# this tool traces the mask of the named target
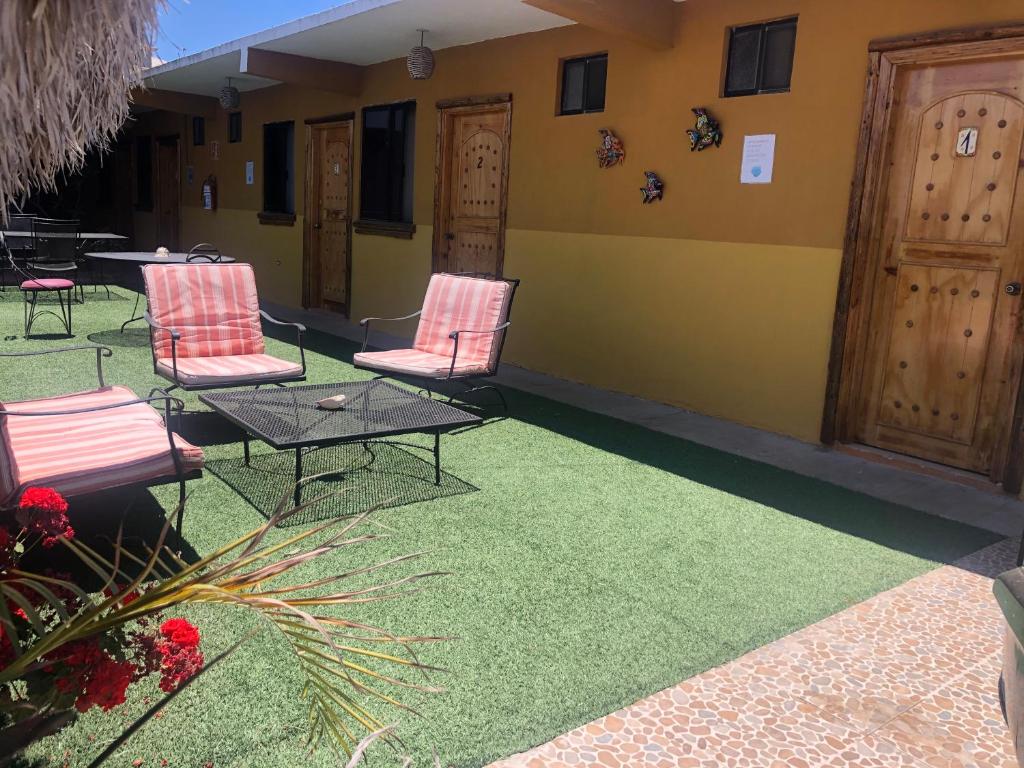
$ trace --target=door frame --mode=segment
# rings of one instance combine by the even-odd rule
[[[431,272],[441,272],[441,249],[443,244],[444,226],[443,217],[444,203],[443,192],[445,177],[444,157],[445,139],[450,130],[451,117],[459,115],[485,111],[495,111],[502,106],[507,113],[506,129],[503,137],[506,157],[501,180],[501,205],[499,211],[498,234],[498,251],[496,259],[496,278],[503,275],[509,182],[511,159],[512,93],[502,93],[491,95],[440,100],[436,102],[437,114],[434,185],[434,205]]]
[[[348,224],[346,238],[347,259],[346,270],[346,302],[342,313],[346,318],[350,315],[352,303],[351,287],[352,283],[352,256],[353,164],[355,133],[354,126],[355,112],[349,112],[305,119],[305,167],[303,215],[302,307],[309,308],[315,303],[316,308],[322,306],[320,298],[314,290],[320,286],[311,264],[313,244],[315,238],[313,225],[315,216],[314,204],[320,179],[320,169],[313,163],[316,159],[313,138],[315,130],[342,126],[348,122],[351,127],[351,136],[349,144],[348,203]]]
[[[154,193],[153,206],[155,235],[159,241],[161,226],[161,197],[163,186],[163,181],[161,171],[161,147],[173,146],[175,150],[175,177],[173,187],[176,200],[175,215],[172,223],[173,243],[156,243],[160,245],[165,245],[176,251],[180,247],[181,231],[182,186],[181,181],[181,135],[177,133],[156,136],[155,141],[155,154],[153,158],[154,171]]]
[[[853,440],[857,399],[864,373],[867,336],[875,281],[868,274],[873,255],[880,246],[876,238],[885,200],[884,187],[888,179],[882,164],[886,156],[897,74],[906,67],[952,62],[1024,51],[1024,22],[994,26],[950,29],[870,41],[868,48],[868,63],[854,171],[851,186],[833,324],[824,409],[820,439],[826,445]],[[990,476],[1010,493],[1019,494],[1024,476],[1024,390],[1021,386],[1021,371],[1024,355],[1016,354],[1010,385],[1014,395],[1013,428],[999,438]]]

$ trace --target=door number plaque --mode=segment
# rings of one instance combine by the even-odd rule
[[[967,127],[960,130],[957,137],[956,152],[957,156],[966,157],[971,157],[975,156],[977,150],[978,128],[974,127]]]

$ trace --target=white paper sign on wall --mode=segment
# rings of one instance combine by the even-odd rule
[[[248,185],[254,185],[254,161],[247,161],[245,165],[245,183]]]
[[[741,165],[740,181],[744,184],[768,184],[772,183],[776,134],[745,135]]]
[[[975,156],[977,150],[978,128],[974,127],[967,127],[960,130],[957,138],[956,153],[958,156],[969,157]]]

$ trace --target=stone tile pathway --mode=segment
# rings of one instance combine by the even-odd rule
[[[1006,540],[930,572],[715,669],[706,672],[529,751],[495,763],[491,768],[564,768],[568,766],[679,768],[763,767],[770,768],[890,768],[1016,767],[1012,746],[1000,713],[996,686],[1001,662],[1002,617],[991,591],[993,576],[1013,566],[1017,542]]]

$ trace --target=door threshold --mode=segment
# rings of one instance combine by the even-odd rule
[[[839,452],[879,464],[956,483],[999,496],[1008,495],[999,483],[995,483],[985,475],[930,461],[863,444],[838,442],[832,447]]]

